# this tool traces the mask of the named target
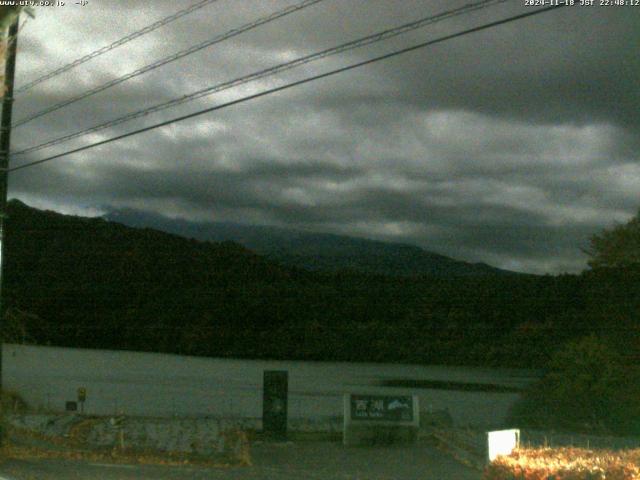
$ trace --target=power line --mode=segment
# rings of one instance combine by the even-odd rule
[[[30,162],[16,167],[8,168],[9,172],[27,168],[116,141],[198,116],[279,92],[301,85],[349,71],[357,68],[446,41],[529,17],[564,7],[565,3],[535,10],[478,26],[401,49],[363,61],[290,83],[238,99],[165,121],[104,140],[35,161]]]
[[[85,135],[96,132],[182,104],[269,76],[315,61],[391,38],[458,15],[464,14],[487,7],[493,4],[503,3],[509,0],[484,0],[470,4],[411,22],[370,35],[284,63],[206,88],[178,98],[170,100],[142,110],[136,111],[110,121],[60,137],[39,144],[22,150],[12,152],[12,155],[22,155],[60,144]]]
[[[303,0],[302,2],[285,8],[242,26],[234,29],[164,58],[84,92],[76,96],[47,108],[23,119],[13,124],[12,127],[16,128],[32,121],[33,120],[83,99],[91,96],[145,73],[192,54],[213,45],[280,18],[298,11],[320,2],[324,0]]]
[[[121,38],[70,63],[39,77],[15,90],[16,95],[24,92],[35,86],[76,67],[92,59],[110,51],[172,22],[178,19],[219,0],[202,0],[190,6],[143,28]]]

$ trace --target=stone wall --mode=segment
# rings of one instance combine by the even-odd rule
[[[238,446],[238,432],[257,430],[259,423],[255,420],[238,420],[210,418],[154,418],[132,417],[104,417],[77,415],[31,414],[12,414],[5,417],[7,425],[16,432],[34,434],[43,439],[49,439],[53,442],[66,442],[70,444],[97,449],[117,448],[206,455],[232,453]]]

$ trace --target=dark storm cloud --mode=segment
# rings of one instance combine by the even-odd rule
[[[581,250],[590,235],[615,221],[624,221],[635,212],[640,184],[639,88],[640,61],[633,46],[640,44],[640,8],[575,7],[550,12],[247,103],[12,174],[11,192],[36,206],[97,215],[111,208],[131,207],[197,220],[225,220],[279,225],[410,242],[457,258],[538,273],[581,270],[586,264]],[[18,149],[109,120],[117,116],[389,27],[461,5],[466,2],[390,0],[327,1],[146,74],[16,129],[13,144]],[[17,98],[14,118],[18,119],[258,17],[293,3],[285,1],[222,0]],[[174,2],[114,2],[88,8],[46,13],[24,28],[18,65],[19,84],[178,10]],[[231,91],[203,99],[44,151],[14,159],[15,163],[33,160],[287,82],[527,10],[523,3],[514,1],[450,20],[376,46],[354,51]]]
[[[609,121],[624,126],[638,127],[640,98],[636,85],[640,69],[640,59],[630,46],[640,43],[640,14],[628,9],[584,8],[566,8],[462,38],[433,48],[423,56],[416,55],[413,63],[408,62],[409,76],[404,68],[401,75],[388,65],[378,67],[405,85],[405,100],[414,106],[417,100],[427,108],[464,109],[529,121],[549,123]]]

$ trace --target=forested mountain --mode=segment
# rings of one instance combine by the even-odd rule
[[[213,242],[234,241],[249,249],[281,264],[316,271],[338,271],[347,269],[365,273],[405,276],[423,275],[461,276],[465,275],[516,274],[481,263],[472,263],[455,260],[442,255],[426,251],[416,246],[398,243],[390,243],[339,235],[306,232],[290,229],[266,226],[257,226],[217,222],[192,222],[181,219],[171,219],[160,215],[128,209],[122,209],[105,215],[105,219],[138,228],[148,227],[189,238]]]
[[[638,313],[640,309],[640,272],[636,268],[602,269],[580,275],[544,276],[493,275],[400,277],[346,272],[317,273],[278,265],[234,243],[203,242],[149,229],[136,229],[97,218],[89,219],[36,210],[16,201],[10,201],[7,225],[4,296],[8,309],[4,328],[5,340],[93,348],[128,349],[201,355],[264,358],[532,366],[544,365],[549,355],[569,340],[593,332],[602,333],[615,342],[630,361],[638,360]]]

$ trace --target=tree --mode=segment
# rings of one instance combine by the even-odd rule
[[[637,433],[640,422],[640,410],[637,400],[640,384],[637,369],[624,368],[617,353],[605,342],[593,334],[579,340],[570,342],[554,355],[550,363],[548,372],[542,380],[527,391],[512,412],[512,421],[531,425],[574,430],[595,430],[608,433]]]
[[[554,356],[550,364],[551,370],[547,377],[547,381],[551,387],[548,393],[549,401],[558,408],[556,414],[566,422],[576,424],[582,423],[592,426],[604,425],[610,413],[619,381],[623,378],[619,362],[614,351],[594,335],[572,342]]]
[[[640,209],[634,218],[625,224],[616,226],[610,229],[605,229],[602,233],[592,236],[590,240],[590,249],[586,252],[591,258],[588,263],[592,269],[636,266],[640,265]]]
[[[34,340],[30,334],[30,327],[32,323],[39,321],[39,318],[35,315],[21,310],[17,308],[10,308],[5,312],[4,321],[2,322],[1,337],[3,342],[6,343],[25,344],[30,343]]]

